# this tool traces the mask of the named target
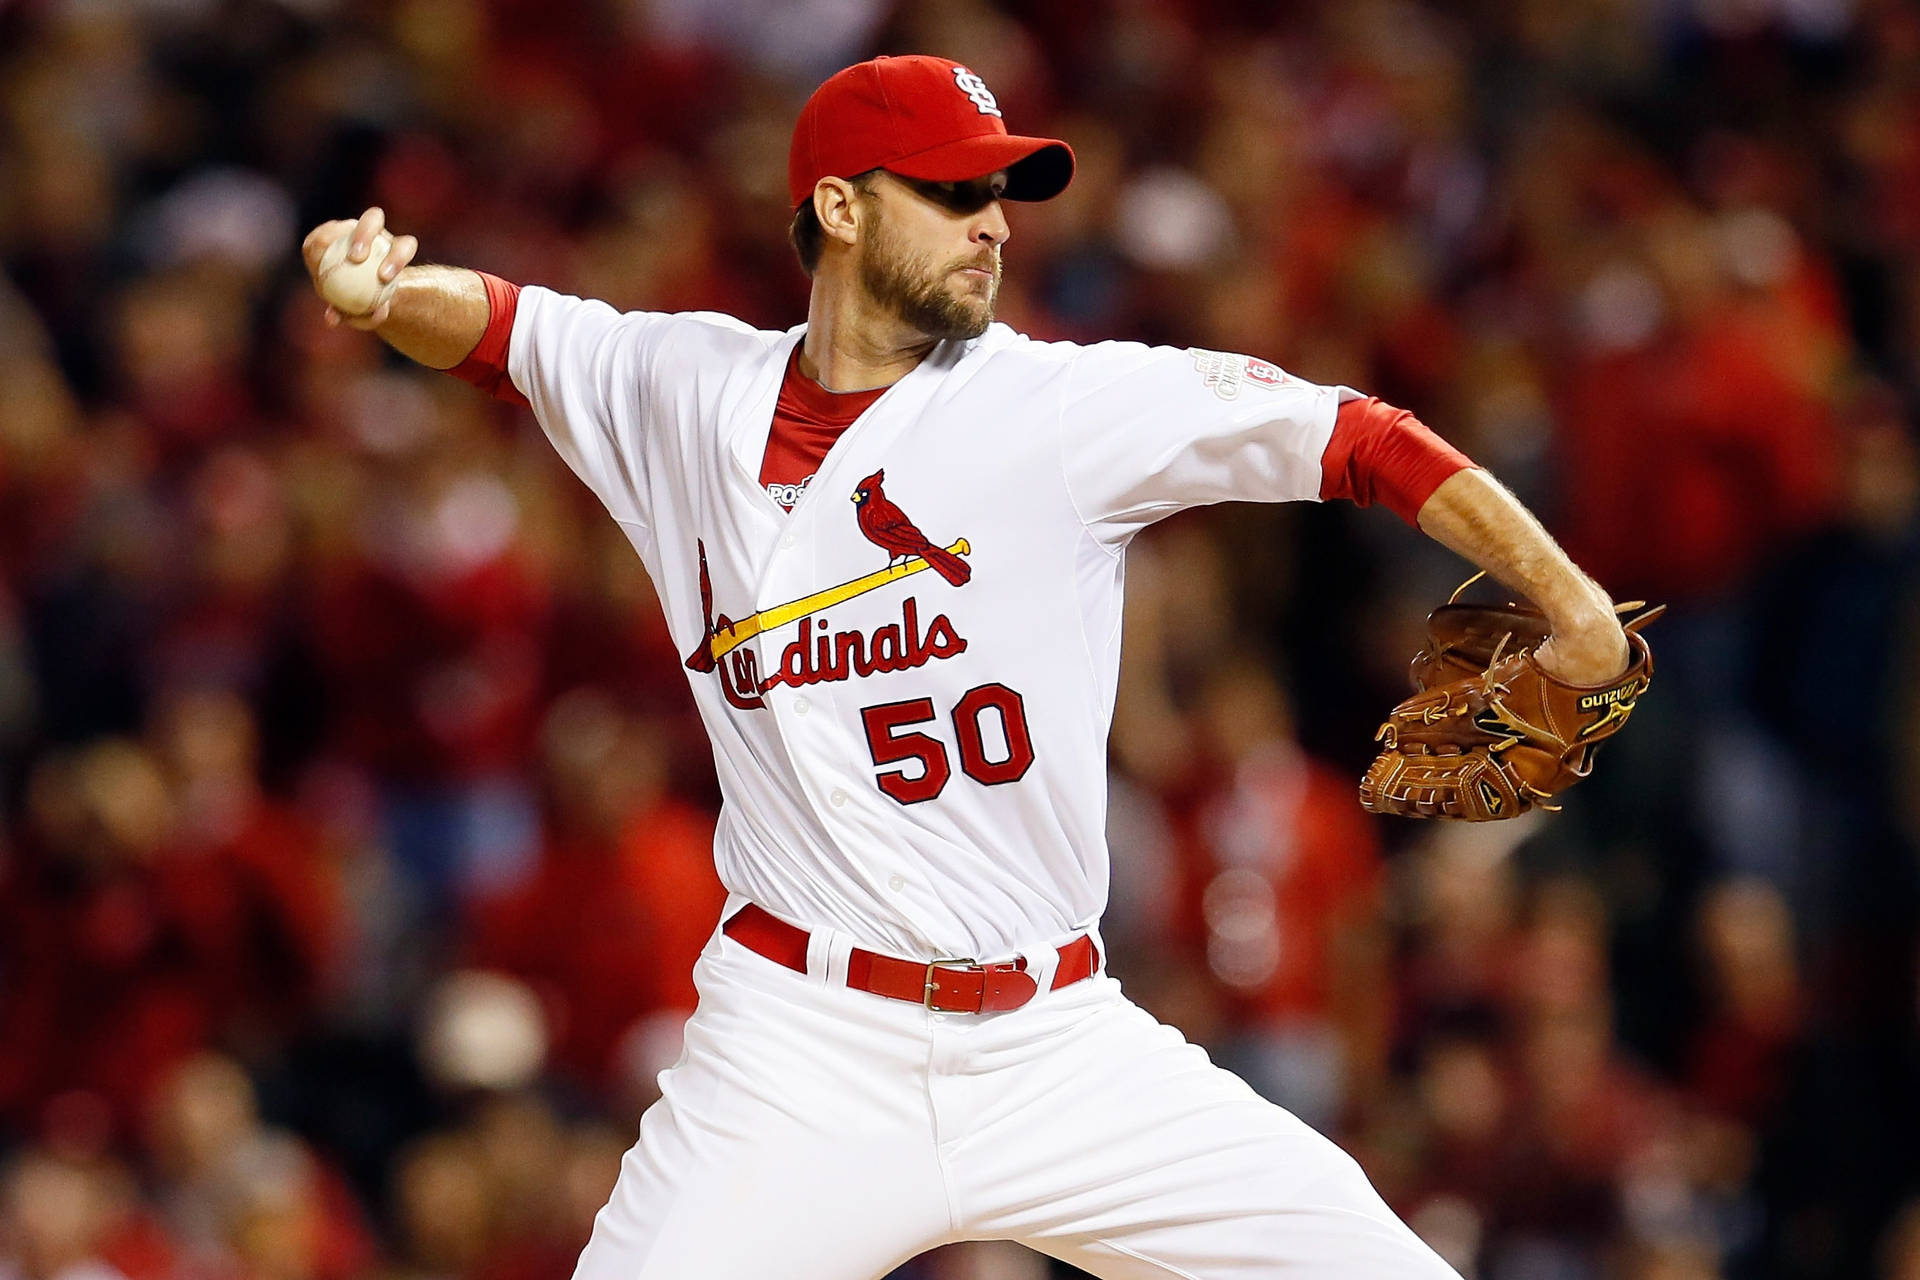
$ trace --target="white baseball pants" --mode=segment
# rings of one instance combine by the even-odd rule
[[[1106,973],[1051,993],[1052,948],[1028,953],[1041,992],[1022,1010],[949,1016],[839,985],[850,941],[824,930],[814,936],[808,975],[799,974],[716,932],[694,971],[700,996],[681,1059],[660,1077],[662,1097],[649,1111],[574,1273],[577,1280],[874,1280],[926,1249],[966,1239],[1011,1239],[1112,1280],[1251,1280],[1255,1277],[1440,1278],[1456,1274],[1385,1206],[1353,1159],[1126,999]]]

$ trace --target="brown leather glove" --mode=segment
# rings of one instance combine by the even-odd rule
[[[1653,669],[1650,649],[1639,630],[1665,610],[1635,602],[1619,606],[1630,645],[1629,668],[1616,679],[1592,688],[1563,683],[1540,668],[1533,655],[1550,631],[1540,612],[1524,604],[1489,606],[1458,603],[1456,597],[1429,616],[1429,642],[1410,666],[1416,693],[1393,708],[1375,738],[1384,745],[1359,786],[1360,802],[1369,812],[1482,821],[1511,818],[1547,802],[1590,772],[1596,745],[1622,728],[1648,684]]]

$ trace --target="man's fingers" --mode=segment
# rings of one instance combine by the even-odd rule
[[[317,270],[318,264],[328,247],[340,232],[351,225],[338,221],[329,221],[321,224],[308,233],[302,244],[302,255],[310,271]]]
[[[337,220],[324,223],[310,231],[302,242],[302,252],[310,273],[317,275],[319,264],[330,247],[346,236],[346,257],[349,262],[367,261],[374,239],[385,230],[385,214],[379,206],[368,207],[358,220]],[[409,263],[418,251],[418,238],[409,235],[394,237],[378,274],[382,285],[389,285]],[[343,325],[361,331],[375,330],[387,319],[391,309],[390,298],[365,315],[348,317],[330,304],[323,313],[323,322],[331,328]]]
[[[411,260],[419,248],[417,238],[411,235],[402,235],[395,238],[383,263],[378,276],[384,282],[392,281]]]
[[[368,312],[360,315],[342,317],[342,322],[355,330],[366,332],[374,331],[387,320],[391,310],[391,298],[381,302]]]
[[[339,236],[350,233],[356,224],[351,220],[331,220],[321,224],[308,233],[302,244],[302,255],[310,272],[317,272],[319,263],[328,249]]]
[[[356,263],[365,261],[369,254],[372,242],[384,228],[384,212],[380,207],[374,206],[367,209],[358,221],[348,248],[347,259]]]

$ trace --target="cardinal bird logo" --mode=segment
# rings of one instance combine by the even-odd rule
[[[904,595],[897,622],[868,619],[863,627],[832,630],[823,614],[930,569],[956,587],[971,579],[969,539],[961,536],[944,548],[932,543],[883,492],[884,471],[875,471],[851,496],[862,535],[889,553],[886,566],[755,611],[736,620],[715,611],[715,589],[703,538],[697,540],[699,600],[704,627],[684,666],[695,672],[717,674],[726,702],[742,711],[765,709],[764,693],[778,685],[798,686],[874,676],[918,667],[965,653],[969,643],[946,613],[923,607],[914,594]],[[776,652],[768,642],[750,642],[793,628],[792,640]]]
[[[850,498],[856,506],[858,526],[867,539],[888,552],[890,566],[898,559],[919,556],[953,586],[962,586],[971,579],[971,567],[960,556],[931,542],[897,505],[886,496],[882,487],[885,473],[883,468],[860,482]]]

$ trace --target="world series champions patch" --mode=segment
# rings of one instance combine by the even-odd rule
[[[1239,398],[1242,388],[1249,385],[1269,389],[1280,387],[1294,381],[1291,375],[1270,362],[1241,354],[1190,347],[1188,351],[1204,384],[1222,400],[1233,401]]]

